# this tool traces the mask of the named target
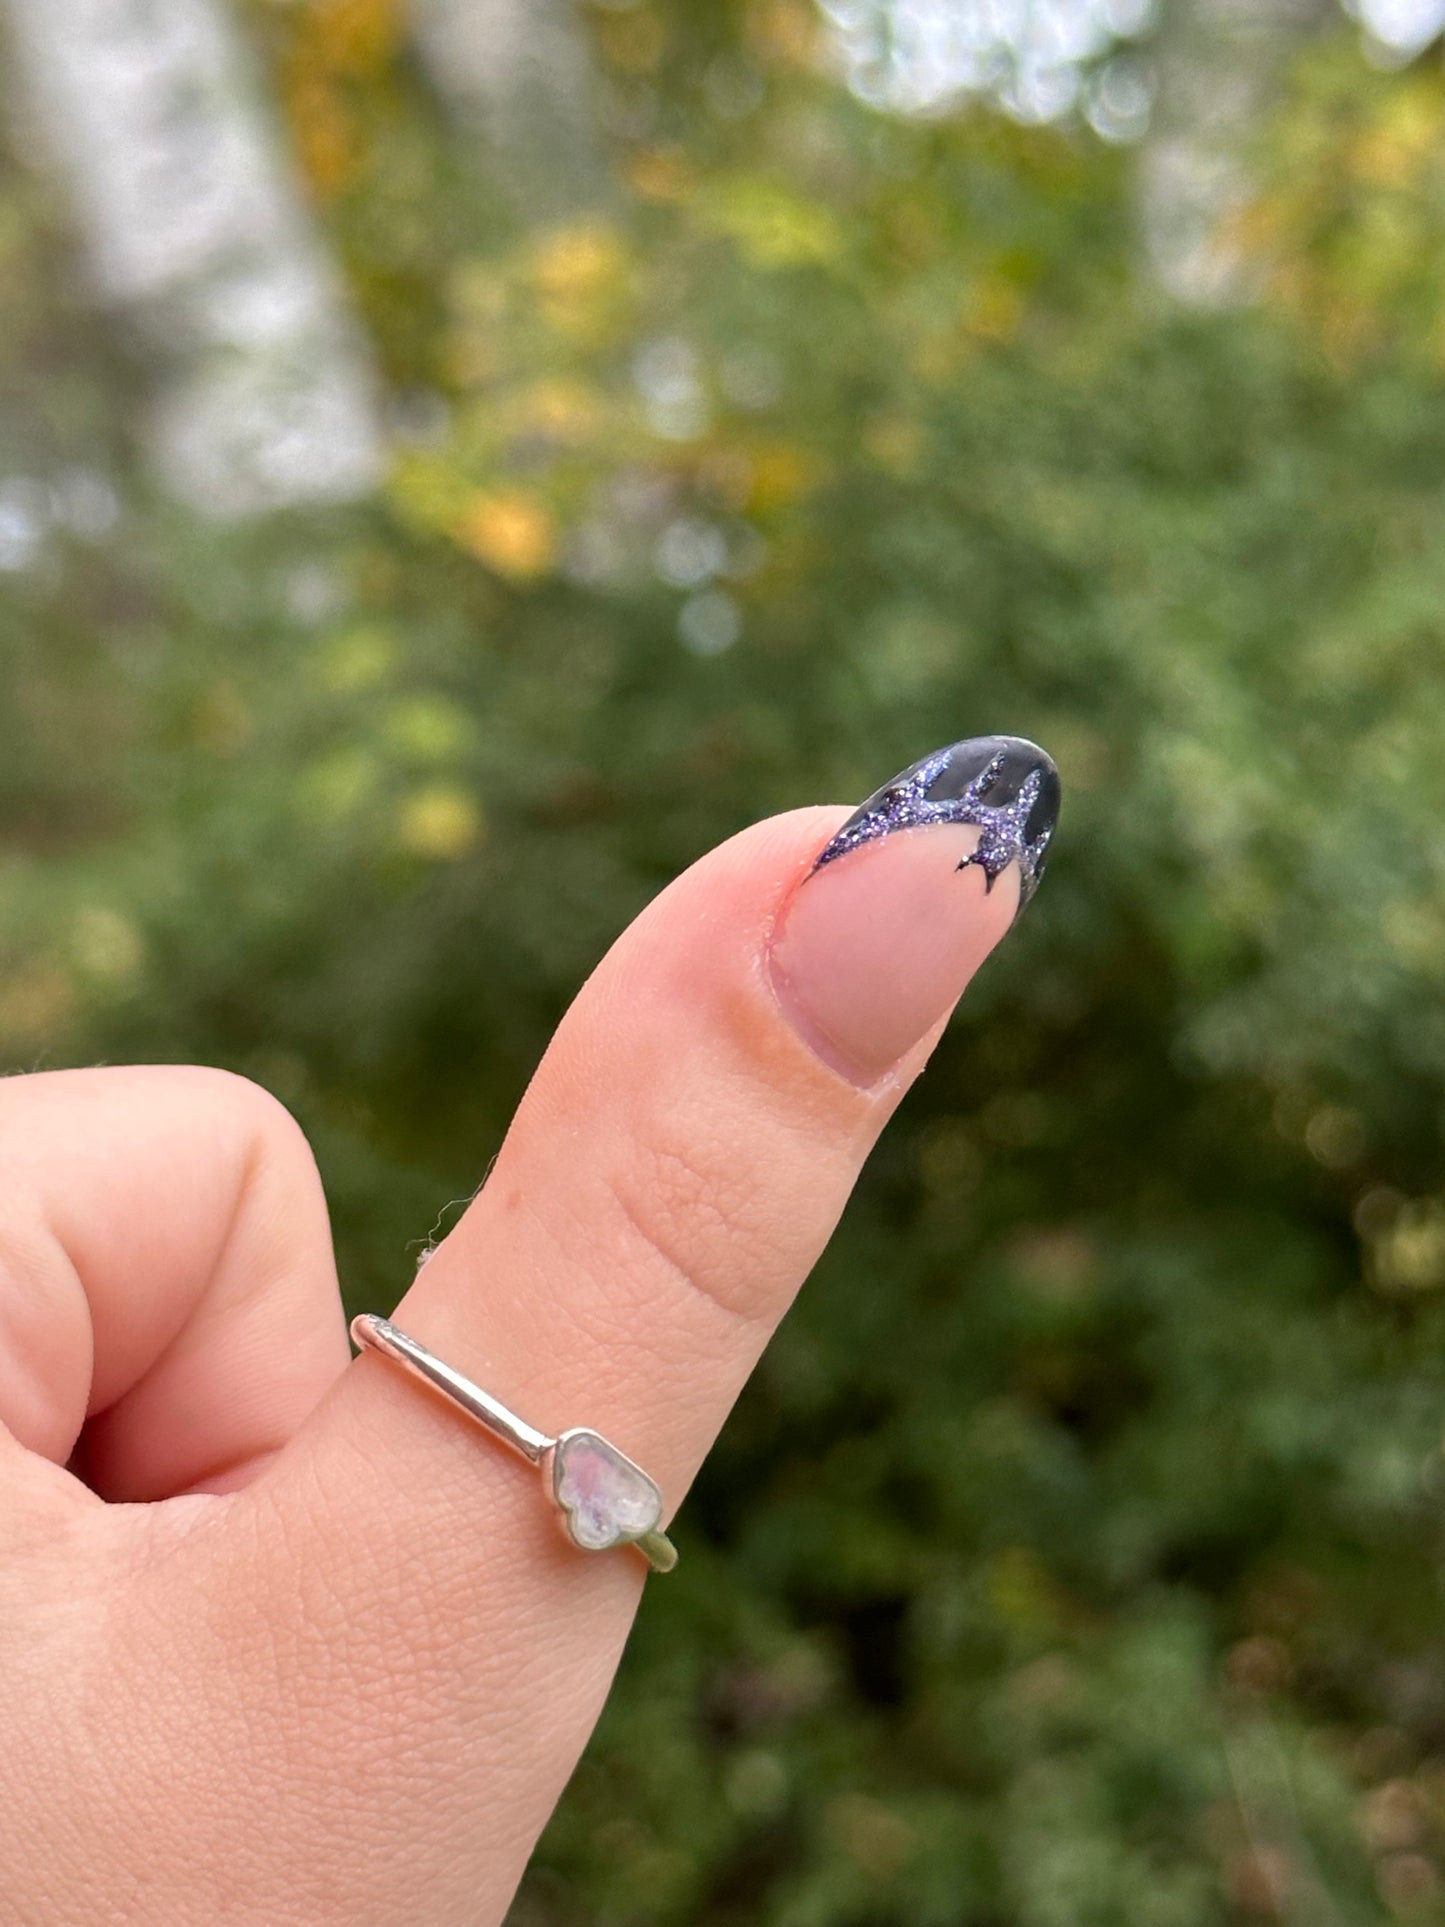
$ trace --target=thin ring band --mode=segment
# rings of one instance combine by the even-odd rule
[[[571,1543],[590,1553],[630,1544],[643,1554],[654,1571],[668,1572],[677,1564],[677,1550],[658,1526],[662,1505],[660,1490],[643,1470],[601,1435],[586,1427],[569,1428],[554,1438],[534,1428],[386,1319],[370,1312],[353,1318],[350,1329],[355,1343],[391,1359],[413,1377],[443,1395],[476,1423],[542,1472],[545,1491],[557,1509]]]

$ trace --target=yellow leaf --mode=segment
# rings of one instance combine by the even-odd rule
[[[395,52],[401,35],[400,0],[312,0],[303,32],[307,44],[323,62],[338,73],[359,77],[381,71]]]
[[[508,433],[542,435],[557,441],[574,442],[584,438],[598,427],[604,415],[598,396],[581,382],[560,378],[535,383],[514,396],[500,413]]]
[[[754,50],[773,64],[803,69],[811,68],[816,62],[821,23],[819,9],[803,0],[754,0],[747,13],[748,38]]]
[[[682,150],[675,148],[643,148],[632,154],[625,164],[625,176],[629,186],[644,199],[661,203],[680,203],[687,199],[695,184],[694,172]]]
[[[497,573],[513,581],[529,581],[545,575],[554,564],[556,548],[555,524],[549,510],[537,497],[520,490],[478,493],[465,506],[455,532],[460,544]]]
[[[701,207],[702,216],[718,231],[728,236],[751,265],[766,270],[813,264],[827,265],[841,257],[844,245],[843,228],[830,208],[803,198],[782,185],[753,177],[736,179],[708,196]]]
[[[459,520],[472,498],[472,490],[466,477],[459,473],[449,453],[430,450],[404,450],[395,459],[389,480],[389,491],[396,506],[408,520],[429,527],[456,531]]]
[[[309,76],[295,82],[286,93],[286,115],[292,129],[304,173],[319,199],[325,201],[337,195],[356,176],[362,156],[359,135],[352,112],[336,89],[326,77]]]
[[[1018,330],[1024,307],[1022,291],[1015,283],[996,274],[980,280],[974,289],[965,309],[965,325],[969,334],[978,339],[1001,342],[1011,338]]]
[[[626,254],[617,236],[602,224],[588,223],[563,227],[541,237],[532,256],[530,277],[539,294],[556,301],[584,300],[609,290],[625,274]]]
[[[748,505],[754,511],[765,512],[785,506],[811,491],[823,478],[822,464],[810,451],[791,443],[777,442],[759,447],[753,454],[751,486]]]
[[[1436,1198],[1403,1202],[1389,1224],[1370,1242],[1368,1270],[1371,1284],[1382,1293],[1403,1296],[1437,1290],[1445,1283],[1445,1206]]]
[[[473,796],[457,786],[433,785],[414,792],[402,802],[398,823],[398,837],[402,845],[413,854],[434,860],[451,861],[460,859],[477,843],[483,828],[482,814]]]

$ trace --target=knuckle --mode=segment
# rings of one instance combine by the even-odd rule
[[[604,1180],[626,1242],[647,1252],[651,1266],[668,1280],[671,1287],[700,1298],[745,1323],[774,1322],[791,1290],[786,1256],[761,1200],[766,1188],[755,1182],[746,1160],[730,1157],[724,1144],[670,1144],[634,1142],[626,1167],[610,1171]]]
[[[239,1074],[213,1067],[187,1067],[197,1110],[209,1119],[219,1144],[237,1172],[237,1212],[270,1199],[290,1208],[302,1199],[321,1201],[321,1181],[314,1153],[302,1127],[283,1102],[259,1084]]]
[[[312,1151],[298,1122],[282,1101],[260,1084],[241,1074],[216,1067],[186,1067],[185,1074],[194,1084],[197,1101],[243,1131],[258,1152],[301,1153],[309,1163]]]
[[[302,1127],[283,1103],[262,1086],[238,1074],[212,1067],[188,1067],[187,1114],[193,1113],[212,1137],[216,1171],[226,1173],[217,1223],[225,1232],[215,1255],[209,1295],[213,1309],[237,1320],[265,1308],[301,1318],[297,1332],[331,1328],[336,1289],[333,1267],[322,1259],[331,1251],[328,1213],[318,1165]],[[324,1305],[324,1327],[315,1327],[310,1307]]]

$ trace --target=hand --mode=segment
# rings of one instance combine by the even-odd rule
[[[150,1067],[49,1073],[0,1086],[0,1656],[5,1682],[0,1782],[0,1890],[14,1927],[330,1927],[473,1927],[498,1921],[600,1710],[644,1582],[635,1550],[583,1555],[560,1534],[534,1473],[382,1357],[349,1358],[321,1185],[299,1128],[260,1089],[215,1070]],[[558,1030],[483,1190],[401,1300],[397,1323],[538,1427],[596,1426],[679,1500],[765,1343],[830,1234],[867,1150],[936,1040],[953,1002],[1034,886],[1057,805],[1057,779],[1043,753],[1015,739],[978,739],[914,766],[839,830],[841,811],[811,809],[760,824],[696,864],[619,939]]]

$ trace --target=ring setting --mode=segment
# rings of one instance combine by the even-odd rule
[[[544,1487],[572,1544],[589,1553],[630,1545],[642,1553],[654,1571],[667,1572],[677,1564],[676,1548],[660,1528],[662,1496],[656,1484],[639,1466],[599,1433],[588,1427],[572,1427],[553,1437],[535,1429],[386,1319],[366,1312],[351,1320],[351,1336],[359,1347],[378,1352],[445,1397],[479,1425],[541,1471]]]

